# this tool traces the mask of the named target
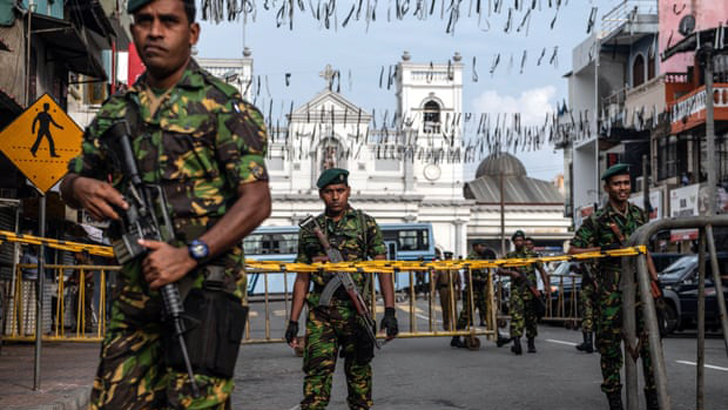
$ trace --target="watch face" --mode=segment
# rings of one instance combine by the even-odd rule
[[[207,256],[208,250],[207,246],[204,243],[195,241],[189,246],[189,250],[193,258],[198,259],[204,258]]]

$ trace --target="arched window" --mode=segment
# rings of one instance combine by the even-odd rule
[[[320,172],[330,168],[345,167],[344,161],[346,154],[341,144],[336,138],[329,137],[321,141],[318,154],[319,162],[319,168]]]
[[[648,59],[648,72],[647,79],[648,81],[654,78],[656,74],[656,66],[655,55],[653,52]]]
[[[645,79],[645,63],[644,58],[640,53],[634,60],[633,64],[632,73],[633,87],[636,87],[644,83]]]
[[[424,104],[423,123],[423,131],[429,133],[440,133],[440,112],[441,110],[439,104],[436,102],[431,100]]]

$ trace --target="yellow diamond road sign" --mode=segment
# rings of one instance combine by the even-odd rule
[[[82,131],[75,123],[57,104],[48,94],[44,94],[0,133],[0,149],[15,165],[41,192],[45,193],[67,173],[67,163],[81,151]]]

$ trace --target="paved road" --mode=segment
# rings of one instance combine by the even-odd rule
[[[374,399],[376,408],[397,410],[402,409],[433,410],[464,409],[550,409],[577,410],[606,408],[606,402],[600,388],[599,354],[588,355],[576,352],[573,345],[580,340],[581,333],[557,327],[543,325],[537,340],[538,354],[525,354],[517,358],[506,348],[498,349],[493,343],[485,342],[479,352],[449,348],[447,338],[401,339],[387,345],[374,359]],[[243,347],[236,374],[236,389],[233,399],[235,409],[264,410],[288,410],[293,408],[301,398],[302,382],[301,359],[294,356],[288,347],[281,344],[267,345],[248,345]],[[696,342],[694,337],[667,338],[664,343],[673,409],[695,409],[695,366],[688,363],[696,361]],[[728,360],[721,340],[716,337],[706,340],[706,363],[714,367],[706,369],[706,409],[728,409]],[[346,409],[343,367],[340,362],[335,377],[330,409]]]

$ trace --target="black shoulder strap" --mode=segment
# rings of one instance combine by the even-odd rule
[[[357,210],[358,215],[360,223],[363,229],[364,251],[364,255],[365,261],[368,257],[368,252],[369,248],[368,239],[368,227],[365,219],[364,214],[361,210]]]

